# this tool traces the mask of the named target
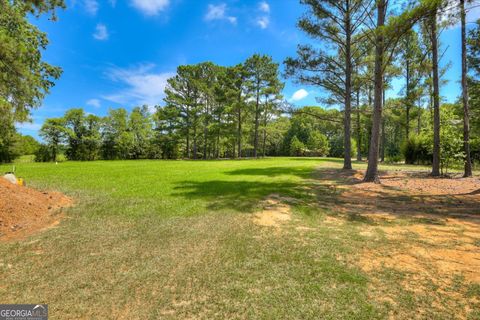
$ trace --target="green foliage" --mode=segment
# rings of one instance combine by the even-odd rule
[[[472,138],[470,142],[471,142],[471,154],[472,160],[475,164],[475,162],[480,162],[480,138],[476,137],[474,138]]]
[[[35,153],[35,156],[34,161],[37,162],[47,162],[56,161],[56,159],[57,155],[52,152],[52,150],[51,146],[43,144],[42,143]]]
[[[58,6],[63,6],[63,1],[18,1],[0,0],[0,57],[0,110],[4,113],[11,114],[12,121],[27,121],[30,109],[38,106],[54,84],[54,80],[59,78],[62,69],[50,65],[42,60],[42,51],[46,49],[48,42],[47,36],[36,27],[28,21],[27,14],[31,12],[38,14],[55,9]]]
[[[463,151],[463,139],[460,126],[461,124],[461,120],[455,117],[454,113],[455,105],[444,105],[441,121],[440,137],[441,141],[440,150],[440,161],[442,174],[448,174],[448,169],[455,163],[459,163],[463,160],[465,155]]]
[[[480,18],[475,23],[474,27],[469,32],[467,40],[467,44],[468,56],[467,56],[470,69],[471,72],[478,77],[480,76]]]
[[[307,153],[310,156],[327,156],[329,151],[329,143],[327,137],[319,132],[312,132],[308,138],[307,143],[306,145],[308,150]]]
[[[458,164],[462,162],[464,157],[463,148],[463,142],[461,126],[461,115],[454,113],[460,106],[453,104],[443,104],[441,112],[440,143],[440,161],[442,174],[447,174],[449,169],[454,164]],[[433,133],[430,126],[426,126],[423,130],[421,134],[412,137],[402,145],[402,153],[407,164],[431,164],[433,156]]]
[[[303,156],[305,153],[305,145],[295,136],[291,139],[290,144],[290,148],[289,148],[291,157],[292,156]]]
[[[51,161],[56,161],[59,148],[65,136],[67,131],[64,127],[65,123],[64,119],[58,118],[50,118],[45,121],[40,130],[40,135],[48,145],[42,147],[48,148],[50,153],[49,157],[44,156],[45,150],[39,150],[40,153],[38,157],[42,162],[49,161],[44,159],[51,159]]]
[[[37,151],[40,146],[40,143],[32,137],[28,135],[25,136],[20,134],[15,135],[15,140],[13,148],[15,150],[14,153],[20,155],[18,156],[27,155],[33,155]]]
[[[432,135],[422,134],[421,135],[413,136],[408,139],[402,146],[402,153],[404,157],[406,164],[431,164],[433,155],[433,151],[432,146],[433,144]]]
[[[344,157],[344,136],[342,135],[337,135],[335,136],[330,138],[329,143],[330,148],[329,151],[328,155],[331,157],[342,158]],[[352,139],[351,140],[351,154],[352,158],[355,155],[357,146],[356,140]]]
[[[79,160],[83,161],[90,160],[95,160],[99,158],[100,147],[101,143],[101,138],[99,130],[100,126],[100,118],[94,115],[86,115],[83,109],[71,109],[65,114],[64,118],[66,138],[68,146],[67,145],[66,155],[69,160]]]
[[[50,65],[42,60],[42,53],[46,48],[48,44],[47,36],[28,20],[30,13],[37,17],[44,13],[52,12],[52,17],[55,18],[55,8],[64,7],[64,0],[20,1],[0,0],[0,130],[0,162],[10,162],[17,156],[27,151],[32,152],[35,148],[29,145],[25,151],[21,145],[26,141],[18,141],[15,132],[14,123],[28,121],[31,109],[39,106],[45,96],[54,84],[54,80],[58,79],[61,73],[61,69]]]

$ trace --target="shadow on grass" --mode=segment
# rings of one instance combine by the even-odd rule
[[[320,158],[322,157],[317,158],[313,158],[309,157],[309,158],[296,157],[294,158],[289,158],[289,160],[296,161],[315,161],[320,163],[321,162],[326,162],[343,164],[343,161],[345,160],[338,158]]]
[[[253,212],[257,207],[259,202],[263,199],[272,194],[277,194],[290,197],[297,199],[305,198],[306,194],[304,186],[301,182],[297,183],[291,182],[269,182],[247,181],[231,181],[214,180],[210,181],[184,181],[175,188],[174,196],[181,196],[190,199],[202,199],[208,202],[207,209],[216,210],[228,209],[240,212]]]
[[[308,167],[296,167],[292,168],[286,167],[270,167],[268,168],[254,168],[240,169],[226,172],[227,175],[239,175],[254,176],[258,176],[275,177],[283,175],[288,175],[295,176],[306,179],[311,177],[312,169]]]

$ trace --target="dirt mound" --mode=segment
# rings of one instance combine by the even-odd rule
[[[34,189],[16,185],[0,177],[0,241],[19,239],[58,224],[62,214],[62,209],[72,205],[72,200],[59,192],[42,192]]]

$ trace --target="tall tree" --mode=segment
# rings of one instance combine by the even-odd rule
[[[261,98],[271,90],[275,81],[278,80],[278,71],[279,65],[273,61],[271,57],[266,55],[260,55],[256,54],[246,60],[245,64],[245,68],[248,74],[248,78],[247,81],[250,93],[251,93],[254,100],[254,128],[253,155],[256,159],[258,157],[259,137],[260,122],[263,109],[265,108],[265,104],[262,105]]]
[[[130,114],[128,125],[128,129],[132,134],[134,143],[132,148],[131,153],[133,159],[139,159],[144,158],[147,156],[149,144],[152,137],[152,121],[150,113],[147,106],[140,107],[135,107]]]
[[[432,169],[431,176],[440,176],[440,154],[441,150],[440,141],[440,95],[439,72],[438,39],[438,27],[437,20],[438,10],[436,7],[435,9],[427,20],[427,24],[430,37],[432,56],[432,70],[433,92],[433,154]]]
[[[179,66],[177,69],[177,74],[173,77],[169,79],[165,91],[166,96],[164,100],[169,105],[177,107],[180,112],[180,117],[182,120],[182,128],[186,142],[185,155],[187,158],[191,158],[192,153],[195,160],[197,157],[197,130],[199,119],[199,90],[198,85],[195,81],[199,73],[199,68],[196,66]],[[192,151],[191,140],[193,140],[193,149]]]
[[[64,119],[60,118],[50,118],[52,119],[47,119],[40,129],[40,135],[45,141],[50,149],[51,153],[51,157],[55,162],[57,159],[59,146],[62,142],[65,137]]]
[[[53,11],[58,7],[64,7],[63,0],[37,1],[20,1],[0,0],[0,105],[3,114],[7,112],[11,113],[13,121],[18,121],[22,122],[28,119],[29,113],[32,108],[38,107],[45,96],[54,84],[54,80],[59,78],[62,69],[53,66],[42,60],[42,51],[46,49],[48,42],[47,35],[29,22],[28,17],[30,13],[36,16],[49,11]]]
[[[425,17],[434,15],[440,4],[441,0],[426,0],[422,1],[416,6],[411,9],[404,10],[399,16],[391,17],[387,23],[386,19],[390,1],[388,0],[376,0],[376,9],[377,15],[375,29],[375,37],[374,41],[375,45],[374,98],[374,104],[372,130],[369,151],[368,165],[364,180],[366,182],[380,182],[378,175],[378,167],[380,136],[380,132],[382,120],[383,97],[384,87],[384,76],[385,70],[391,61],[398,43],[405,33],[409,31],[416,22]]]
[[[462,51],[461,55],[462,63],[462,77],[461,81],[462,85],[463,118],[463,137],[465,158],[464,171],[464,177],[468,177],[472,176],[472,165],[470,147],[470,125],[469,112],[470,114],[469,105],[468,89],[467,76],[468,69],[467,62],[467,50],[466,45],[467,41],[466,36],[466,19],[465,0],[459,0],[460,5],[461,25],[461,41]]]
[[[103,158],[108,160],[119,159],[124,159],[123,154],[119,138],[122,137],[128,128],[127,122],[128,120],[128,112],[122,108],[117,109],[110,109],[107,116],[103,119],[103,125],[101,134],[103,143],[102,144],[102,152]]]
[[[399,46],[401,59],[400,61],[403,71],[403,75],[405,79],[405,88],[404,86],[405,93],[404,97],[405,115],[405,135],[407,140],[409,139],[411,127],[412,113],[420,91],[417,87],[418,87],[423,77],[425,66],[426,55],[421,51],[418,34],[415,30],[411,29],[405,35],[400,42]]]
[[[242,156],[242,126],[246,110],[246,101],[248,94],[247,82],[246,82],[248,75],[244,65],[240,64],[226,69],[226,75],[227,87],[226,98],[230,103],[230,105],[234,114],[236,126],[235,130],[236,134],[236,146],[237,150],[236,154],[240,159]],[[235,157],[235,151],[233,156]]]
[[[374,103],[372,129],[368,160],[368,166],[364,181],[369,182],[379,182],[378,173],[379,140],[380,138],[380,127],[382,120],[382,102],[384,87],[384,65],[385,43],[385,36],[383,30],[385,24],[387,9],[387,1],[383,0],[377,0],[377,17],[375,39],[375,51],[374,88]]]
[[[301,83],[320,86],[331,93],[334,102],[344,106],[344,169],[351,169],[351,126],[352,76],[355,65],[354,57],[362,47],[357,44],[365,40],[365,36],[360,34],[363,25],[369,14],[370,10],[366,1],[360,0],[302,0],[301,3],[309,6],[309,11],[298,23],[298,27],[313,38],[321,40],[329,50],[321,50],[309,45],[300,45],[297,51],[298,57],[285,59],[286,74],[295,78]]]

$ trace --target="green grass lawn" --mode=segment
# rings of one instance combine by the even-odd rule
[[[342,168],[341,159],[277,158],[258,160],[223,161],[130,161],[66,162],[57,164],[17,163],[17,175],[26,179],[28,185],[38,188],[59,190],[75,198],[76,206],[67,210],[67,217],[58,227],[13,243],[0,243],[0,303],[48,303],[51,319],[160,319],[196,318],[209,319],[255,318],[260,319],[366,319],[385,318],[393,309],[398,318],[414,318],[417,308],[430,304],[428,300],[416,299],[403,292],[398,304],[381,303],[370,294],[372,280],[350,261],[367,242],[361,232],[364,222],[354,220],[335,229],[323,223],[329,212],[328,208],[313,205],[320,200],[330,201],[332,197],[328,190],[317,186],[314,173],[319,168]],[[272,193],[293,199],[294,220],[281,232],[252,224],[251,213],[260,209],[261,201]],[[398,285],[396,273],[386,275],[391,286]],[[432,309],[437,318],[450,318],[448,313]],[[298,225],[315,228],[313,232],[299,232]],[[0,166],[0,171],[8,171],[10,166]],[[380,237],[372,246],[386,241]],[[364,168],[365,164],[356,164],[356,168]]]

